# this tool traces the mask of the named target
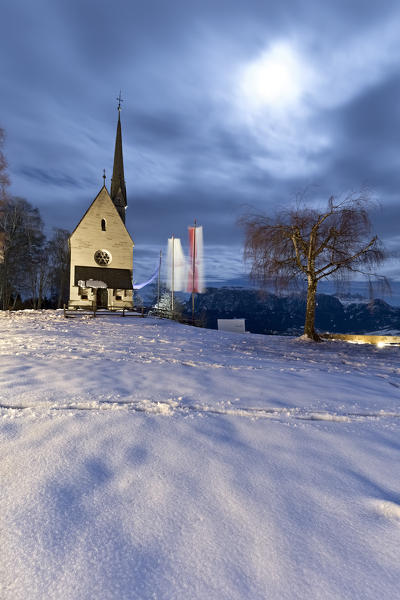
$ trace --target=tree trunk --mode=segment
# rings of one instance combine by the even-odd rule
[[[57,308],[62,308],[62,307],[64,303],[64,291],[66,284],[66,277],[64,277],[64,274],[61,270],[61,275],[58,279],[59,283],[58,294],[57,304]]]
[[[315,341],[321,341],[320,336],[316,333],[315,328],[315,314],[316,302],[317,280],[309,278],[308,283],[307,295],[306,314],[304,330],[304,335],[311,339]]]

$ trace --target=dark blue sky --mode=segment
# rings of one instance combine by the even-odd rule
[[[135,241],[137,270],[146,272],[172,232],[186,241],[186,228],[195,219],[204,226],[209,278],[234,276],[244,270],[241,261],[242,234],[235,222],[247,205],[266,212],[291,203],[296,193],[308,187],[310,198],[325,200],[332,194],[341,194],[367,184],[382,205],[373,215],[373,223],[393,257],[386,267],[387,274],[400,281],[399,191],[400,187],[400,4],[396,1],[337,0],[333,1],[183,0],[115,0],[111,2],[80,0],[15,0],[2,3],[0,125],[7,131],[6,150],[12,183],[11,191],[39,207],[47,225],[73,229],[102,184],[102,168],[111,176],[117,112],[115,99],[121,88],[124,99],[122,117],[125,169],[129,207],[127,225]]]

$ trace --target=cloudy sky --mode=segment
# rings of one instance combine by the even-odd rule
[[[38,206],[49,230],[54,226],[73,229],[101,186],[103,167],[111,177],[117,110],[116,96],[121,88],[123,101],[122,122],[128,204],[127,225],[135,241],[137,270],[146,273],[172,233],[186,241],[187,227],[196,218],[204,227],[209,279],[235,277],[244,271],[241,258],[242,234],[235,221],[247,208],[267,212],[292,203],[296,193],[308,188],[310,199],[320,200],[368,185],[382,206],[373,213],[374,226],[394,258],[387,264],[387,274],[400,281],[400,68],[400,2],[380,0],[279,0],[112,0],[6,0],[2,6],[2,34],[0,38],[0,124],[7,134],[5,151],[9,164],[13,193]]]

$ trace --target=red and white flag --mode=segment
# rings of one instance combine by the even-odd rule
[[[187,292],[194,293],[204,293],[204,280],[203,257],[203,230],[202,226],[192,226],[188,228],[189,232],[189,253],[188,276]]]

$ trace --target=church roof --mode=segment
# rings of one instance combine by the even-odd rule
[[[120,106],[118,109],[118,119],[116,136],[114,158],[113,170],[111,182],[110,196],[113,201],[117,198],[121,198],[125,207],[127,204],[127,200],[124,173],[122,145],[122,139],[120,115]]]
[[[71,240],[72,237],[78,229],[81,224],[84,220],[93,206],[99,199],[107,197],[111,203],[111,205],[114,206],[116,211],[118,211],[111,199],[110,195],[105,185],[103,185],[99,192],[84,214],[75,228],[72,232],[69,239]],[[122,224],[127,234],[131,240],[133,245],[134,245],[132,238],[127,229],[124,222],[122,220]]]

